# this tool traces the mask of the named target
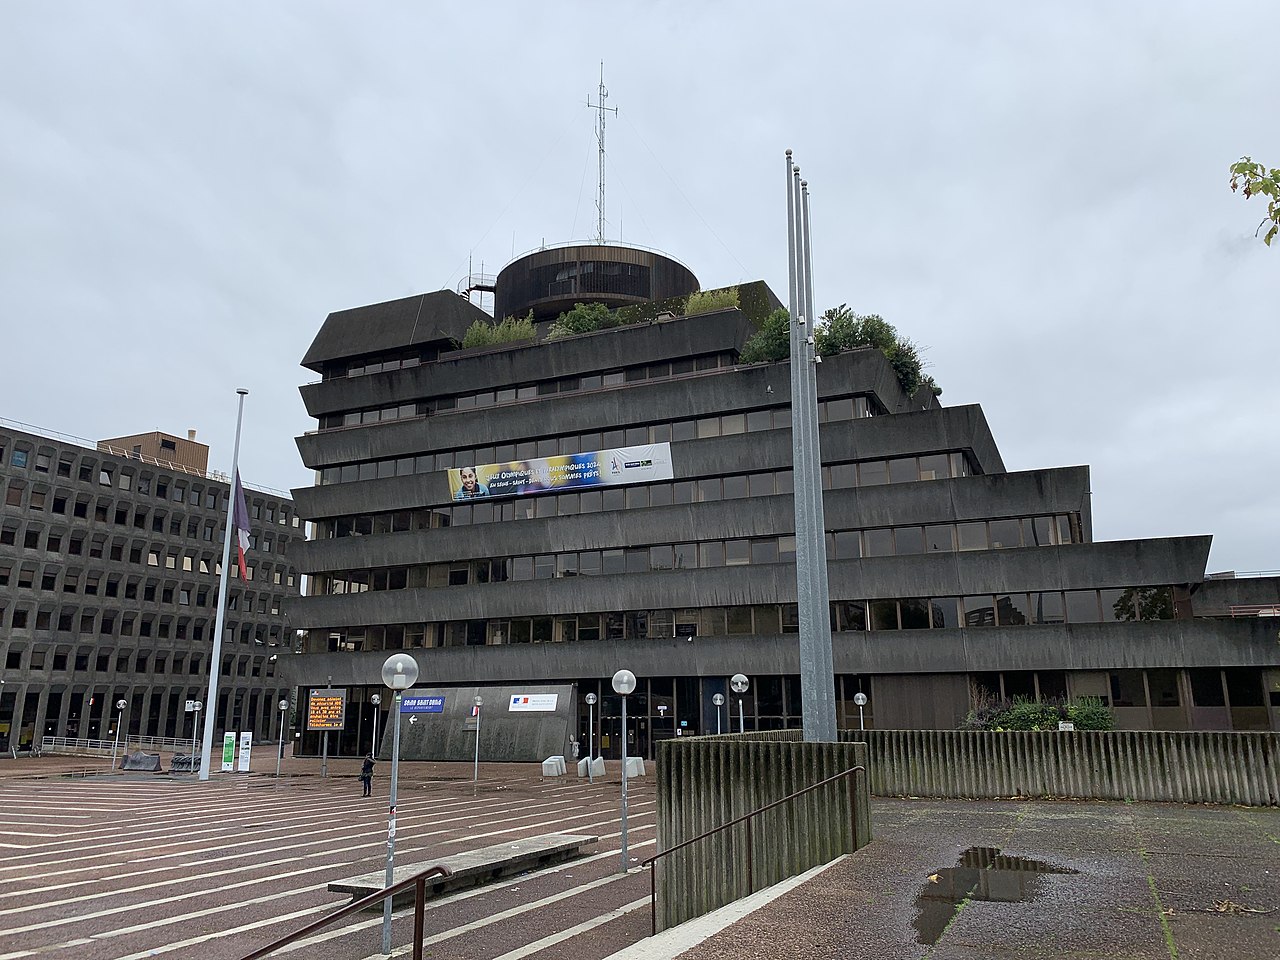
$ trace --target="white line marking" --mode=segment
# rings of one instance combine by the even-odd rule
[[[550,935],[525,946],[501,955],[493,960],[520,960],[547,948],[568,940],[636,910],[650,905],[650,898],[646,896],[616,909],[567,929],[559,933]]]

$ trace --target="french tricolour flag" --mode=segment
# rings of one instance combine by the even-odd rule
[[[237,559],[242,581],[247,581],[247,569],[245,559],[245,552],[248,548],[250,543],[250,525],[244,492],[237,471],[234,482],[233,495],[233,525],[236,531],[237,543]]]

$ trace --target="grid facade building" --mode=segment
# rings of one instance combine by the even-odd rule
[[[0,748],[28,749],[46,736],[109,740],[115,732],[117,700],[128,701],[122,720],[129,736],[185,737],[191,734],[191,716],[185,713],[185,700],[205,700],[215,624],[229,485],[227,479],[179,462],[153,458],[106,442],[95,444],[0,420],[0,679]],[[262,739],[278,732],[277,699],[288,692],[280,680],[280,659],[295,647],[284,609],[286,597],[299,593],[299,576],[285,554],[290,541],[306,535],[287,495],[247,487],[246,494],[253,525],[249,583],[232,573],[217,714],[220,729],[249,730]],[[171,438],[188,452],[194,440]]]
[[[291,556],[309,579],[308,594],[293,603],[293,623],[306,633],[305,654],[290,661],[290,678],[301,687],[332,681],[352,690],[351,721],[337,748],[348,753],[365,750],[378,717],[368,702],[388,650],[410,650],[420,662],[424,686],[568,682],[600,695],[595,742],[617,754],[621,711],[607,679],[624,666],[641,680],[628,706],[630,749],[648,754],[658,738],[712,732],[731,721],[712,704],[714,693],[728,695],[735,727],[739,706],[726,681],[740,671],[752,679],[742,707],[748,729],[798,726],[800,710],[788,363],[741,365],[737,358],[754,325],[738,309],[482,350],[454,349],[480,311],[451,293],[436,293],[332,314],[302,362],[323,378],[301,389],[318,429],[297,440],[317,485],[293,491],[300,513],[315,524],[315,540],[295,544]],[[1101,696],[1125,728],[1280,729],[1280,660],[1273,618],[1232,616],[1242,604],[1280,601],[1276,579],[1206,581],[1207,535],[1094,543],[1087,466],[1008,472],[979,405],[943,407],[930,395],[907,396],[882,353],[864,348],[827,358],[817,372],[838,720],[857,727],[856,692],[870,696],[864,720],[881,728],[954,728],[982,691],[1005,697]],[[648,483],[456,500],[447,470],[669,443],[673,477]]]

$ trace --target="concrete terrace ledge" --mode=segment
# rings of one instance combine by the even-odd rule
[[[394,869],[393,884],[405,880],[435,865],[445,866],[453,872],[451,876],[438,878],[426,883],[426,897],[430,898],[459,889],[478,885],[518,873],[539,869],[575,858],[580,855],[584,847],[598,843],[597,836],[565,834],[549,834],[542,836],[522,839],[455,854],[429,862],[407,865],[397,865]],[[385,881],[385,869],[353,878],[330,882],[327,887],[329,892],[350,894],[353,902],[383,889]],[[394,899],[396,907],[411,904],[414,896],[412,889]]]

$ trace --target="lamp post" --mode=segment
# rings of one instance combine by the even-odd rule
[[[593,775],[594,720],[594,706],[598,699],[596,694],[592,692],[586,695],[585,700],[589,708],[588,748],[587,755],[589,783],[593,784],[594,780]]]
[[[402,653],[393,655],[384,662],[381,672],[383,684],[393,691],[393,742],[389,810],[385,887],[391,887],[394,881],[394,864],[400,733],[400,712],[403,691],[412,687],[418,678],[419,667],[411,655]],[[384,899],[384,910],[382,936],[382,953],[391,956],[391,932],[392,896]]]
[[[378,709],[381,702],[381,698],[380,694],[374,693],[370,698],[370,703],[373,705],[375,712],[373,720],[371,753],[377,759],[377,727],[379,711]]]
[[[475,796],[478,790],[478,765],[480,748],[481,716],[481,709],[483,705],[483,700],[481,696],[476,695],[473,700],[476,723],[476,735],[475,754],[473,774],[473,796]]]
[[[279,730],[276,777],[278,781],[279,779],[283,753],[285,722],[285,714],[289,707],[289,702],[286,698],[278,701],[279,719]]]
[[[730,686],[732,691],[738,694],[740,721],[740,734],[745,733],[745,723],[743,701],[743,696],[749,687],[749,683],[748,679],[744,674],[739,673],[732,676],[730,682]]]
[[[115,704],[117,711],[117,718],[115,736],[113,743],[112,764],[111,766],[113,773],[116,768],[116,758],[120,737],[120,728],[122,724],[122,717],[124,709],[128,706],[126,699],[120,699]],[[126,751],[127,749],[127,737],[126,739]]]
[[[864,707],[869,700],[865,693],[859,692],[854,695],[854,703],[858,706],[859,712],[860,730],[865,730],[864,715]]]
[[[628,825],[627,821],[628,809],[627,740],[627,696],[635,691],[637,684],[636,677],[631,671],[624,669],[616,672],[612,679],[613,690],[620,695],[622,706],[621,756],[622,768],[621,812],[621,865],[623,874],[628,870],[628,848],[627,843]]]
[[[199,770],[196,756],[197,744],[196,744],[199,727],[199,715],[203,705],[201,700],[196,700],[193,704],[193,719],[192,740],[191,763],[191,773],[198,774]]]
[[[717,736],[721,735],[721,707],[725,704],[725,699],[724,695],[720,693],[715,693],[712,699],[716,709],[717,731]]]

